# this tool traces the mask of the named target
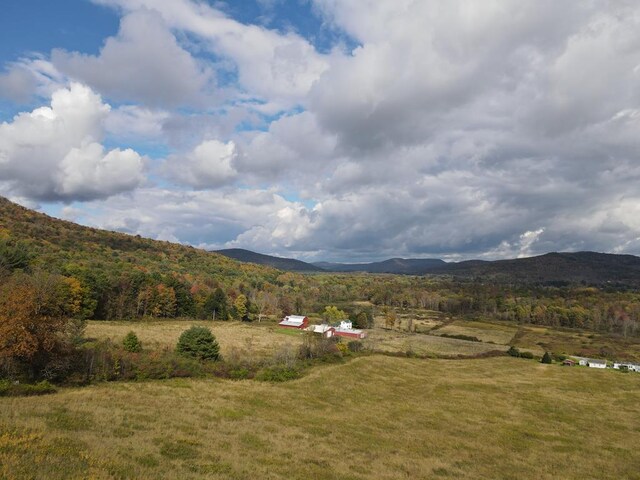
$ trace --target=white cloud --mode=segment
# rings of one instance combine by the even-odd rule
[[[23,115],[0,128],[0,174],[14,186],[13,195],[41,199],[91,198],[133,189],[142,182],[138,159],[125,142],[154,141],[177,149],[163,163],[164,190],[145,188],[105,201],[101,225],[204,245],[235,245],[276,253],[296,252],[318,258],[366,260],[373,257],[431,255],[460,258],[530,255],[552,250],[585,249],[640,253],[638,216],[640,171],[640,8],[636,1],[476,0],[313,0],[313,8],[323,16],[323,25],[351,38],[357,46],[352,52],[317,53],[309,38],[236,21],[207,1],[99,0],[124,14],[119,34],[108,40],[97,56],[56,51],[52,63],[38,56],[17,63],[36,79],[39,94],[59,90],[65,74],[84,79],[106,96],[134,102],[109,110],[101,101],[86,104],[78,115],[61,103]],[[104,132],[124,145],[111,154],[100,147]],[[64,116],[70,130],[62,130],[54,115]],[[215,71],[225,92],[212,81]],[[133,174],[115,173],[114,164]]]
[[[328,170],[332,165],[335,153],[336,141],[335,136],[325,133],[317,124],[315,117],[307,111],[297,114],[283,117],[271,123],[267,132],[259,132],[245,139],[246,143],[244,154],[238,160],[238,166],[246,175],[254,177],[258,181],[271,180],[286,177],[290,179],[301,178],[305,181],[312,175],[317,178]]]
[[[170,121],[171,115],[168,111],[162,110],[155,110],[134,105],[123,105],[110,111],[108,116],[105,121],[105,128],[108,134],[120,139],[131,140],[147,140],[152,139],[159,140],[163,136],[165,124]]]
[[[146,9],[158,12],[169,26],[189,33],[202,41],[203,46],[216,54],[230,59],[236,67],[240,85],[252,95],[278,105],[278,109],[286,109],[305,100],[306,96],[313,84],[328,67],[327,59],[317,51],[306,39],[295,33],[282,34],[257,25],[246,25],[227,17],[220,11],[203,2],[195,2],[188,0],[174,0],[170,2],[155,0],[99,0],[99,3],[119,7],[128,12],[138,12]]]
[[[7,72],[0,74],[0,98],[5,98],[13,101],[17,103],[24,103],[30,100],[36,89],[36,81],[33,75],[27,69],[18,65],[14,65],[9,68]]]
[[[93,226],[127,232],[153,238],[178,238],[180,241],[208,249],[219,248],[230,245],[241,233],[258,224],[268,224],[274,213],[295,204],[268,190],[248,189],[231,191],[217,190],[182,191],[143,187],[130,194],[114,196],[108,199],[92,202],[91,213],[86,215],[88,223]]]
[[[213,101],[215,84],[212,72],[193,58],[190,53],[181,47],[158,13],[147,10],[139,10],[123,17],[118,35],[107,39],[98,56],[58,50],[52,51],[52,63],[61,71],[73,78],[81,81],[111,98],[123,101],[140,101],[149,106],[170,106],[209,104]]]
[[[191,186],[195,188],[216,188],[232,182],[237,174],[234,165],[238,153],[234,142],[223,143],[217,140],[207,140],[198,145],[190,152],[185,155],[171,155],[165,165],[165,170],[169,176],[179,183]]]
[[[3,180],[3,192],[13,195],[21,195],[45,201],[103,198],[113,194],[133,189],[143,181],[143,159],[135,151],[116,149],[106,152],[100,143],[103,133],[103,123],[110,110],[109,105],[104,104],[99,96],[83,85],[73,83],[69,88],[56,91],[51,97],[51,107],[40,107],[31,112],[18,114],[11,123],[0,123],[0,174]]]

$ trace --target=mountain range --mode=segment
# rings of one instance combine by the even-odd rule
[[[255,278],[274,279],[278,274],[278,270],[314,273],[329,272],[362,272],[419,275],[443,275],[461,278],[500,282],[550,284],[582,283],[586,284],[640,287],[640,256],[590,252],[573,252],[549,253],[535,257],[490,261],[474,260],[447,263],[440,259],[407,259],[397,258],[371,263],[308,263],[298,260],[271,256],[241,249],[231,249],[210,252],[183,245],[161,242],[130,235],[85,227],[24,208],[0,197],[0,237],[26,242],[36,262],[54,268],[101,268],[109,265],[111,269],[142,268],[150,272],[171,271],[181,275],[193,275],[219,279],[223,283],[233,278]]]
[[[457,262],[446,262],[440,259],[412,259],[394,258],[378,262],[364,263],[336,263],[326,262],[308,263],[297,260],[265,255],[241,249],[230,249],[215,252],[243,262],[257,263],[284,270],[303,272],[355,272],[424,275],[446,275],[464,278],[480,279],[504,282],[553,284],[580,283],[602,285],[606,284],[619,285],[640,285],[640,257],[635,256],[592,252],[554,252],[532,257],[492,261],[472,260]]]

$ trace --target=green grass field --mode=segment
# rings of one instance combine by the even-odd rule
[[[365,356],[341,365],[318,367],[302,379],[281,384],[244,381],[179,379],[136,383],[104,383],[83,388],[65,389],[52,396],[20,398],[0,398],[0,479],[150,478],[167,479],[425,479],[640,479],[640,375],[580,368],[566,368],[506,357],[472,360],[428,360]]]

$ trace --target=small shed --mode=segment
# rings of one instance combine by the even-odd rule
[[[285,328],[304,329],[308,326],[309,322],[308,318],[305,316],[294,315],[290,315],[285,317],[282,321],[279,322],[278,326]]]
[[[562,363],[563,366],[575,366],[577,362],[571,359],[565,359]]]

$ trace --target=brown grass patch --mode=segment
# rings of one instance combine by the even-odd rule
[[[101,384],[80,389],[67,389],[50,397],[0,398],[0,479],[38,478],[279,479],[390,479],[404,478],[507,479],[606,479],[638,478],[640,455],[636,447],[640,439],[640,375],[543,365],[530,361],[508,358],[457,361],[402,359],[370,355],[341,365],[316,368],[306,378],[283,384],[182,379],[159,382]],[[68,429],[77,417],[83,428]],[[62,415],[65,421],[50,421]]]

